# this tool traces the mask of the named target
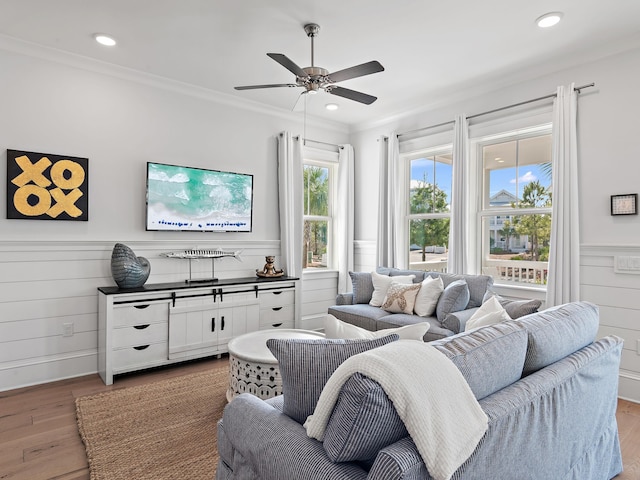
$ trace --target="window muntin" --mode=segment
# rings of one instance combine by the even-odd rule
[[[451,147],[430,153],[426,152],[422,155],[413,155],[409,162],[409,206],[408,211],[409,247],[409,268],[431,271],[446,271],[450,220],[450,206],[452,179]]]
[[[333,190],[334,165],[327,162],[305,160],[303,166],[303,269],[312,269],[328,268],[331,264],[331,250]]]
[[[517,135],[502,139],[492,139],[490,143],[479,143],[483,181],[481,223],[482,272],[492,275],[497,283],[533,284],[546,285],[547,280],[549,243],[550,239],[552,198],[551,173],[551,136],[550,127],[547,131]]]

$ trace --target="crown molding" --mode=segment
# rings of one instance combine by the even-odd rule
[[[265,105],[248,99],[244,99],[203,87],[183,82],[98,60],[81,55],[26,41],[9,36],[0,34],[0,49],[10,52],[51,62],[156,88],[171,92],[193,97],[206,101],[279,118],[290,121],[301,122],[304,114]],[[311,126],[341,133],[349,132],[349,126],[343,123],[331,121],[308,115],[306,119],[307,126]]]

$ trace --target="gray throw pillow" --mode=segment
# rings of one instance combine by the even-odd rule
[[[266,345],[278,361],[284,399],[283,413],[302,424],[314,411],[321,393],[329,378],[342,362],[351,356],[389,343],[399,339],[397,333],[382,338],[367,340],[320,339],[316,340],[288,339],[268,339]]]
[[[446,286],[438,301],[436,308],[436,314],[438,321],[443,322],[448,313],[464,310],[469,302],[470,294],[466,281],[461,279],[453,282]]]
[[[370,272],[349,272],[352,282],[353,300],[353,304],[369,304],[373,294],[374,288],[372,280],[372,276]]]
[[[512,320],[518,318],[537,312],[542,303],[541,300],[534,299],[526,300],[512,300],[504,298],[491,290],[487,290],[483,299],[483,303],[493,296],[495,296]]]
[[[347,380],[342,387],[334,409],[327,425],[323,442],[323,446],[329,458],[334,462],[359,461],[365,461],[375,458],[379,450],[407,436],[408,432],[382,387],[375,381],[357,372]]]

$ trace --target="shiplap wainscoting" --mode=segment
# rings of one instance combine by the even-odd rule
[[[318,270],[303,273],[302,286],[302,308],[300,328],[311,330],[319,330],[324,328],[324,321],[328,308],[335,304],[337,293],[338,272],[330,270],[326,271]]]
[[[377,268],[376,255],[376,241],[368,241],[360,240],[354,242],[354,271],[359,272],[369,272],[373,271]]]
[[[97,372],[97,287],[115,285],[110,270],[111,253],[115,242],[91,241],[53,241],[49,242],[0,242],[0,391]],[[253,277],[257,268],[263,268],[266,255],[280,255],[280,241],[223,241],[155,242],[123,241],[139,256],[147,257],[151,264],[151,274],[147,283],[181,282],[189,277],[189,260],[160,257],[161,253],[195,248],[233,250],[242,250],[242,262],[231,258],[223,258],[215,261],[215,276],[219,278]],[[194,279],[211,277],[211,260],[192,261],[192,275]],[[72,324],[73,335],[64,336],[65,324]],[[297,319],[302,307],[297,306]]]
[[[628,273],[618,273],[613,270],[616,256],[631,256],[640,257],[640,245],[627,246],[613,245],[582,245],[581,250],[581,296],[583,300],[593,302],[600,307],[600,325],[599,336],[614,334],[624,339],[620,372],[619,397],[640,403],[640,272]]]

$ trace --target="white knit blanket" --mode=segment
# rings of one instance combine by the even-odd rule
[[[354,373],[360,373],[376,381],[380,384],[391,401],[413,440],[431,476],[436,480],[448,480],[472,453],[487,429],[488,419],[479,405],[465,379],[455,365],[443,354],[429,344],[412,340],[400,340],[350,357],[333,373],[323,390],[313,414],[308,417],[304,425],[308,436],[323,441],[326,427],[342,386]]]

